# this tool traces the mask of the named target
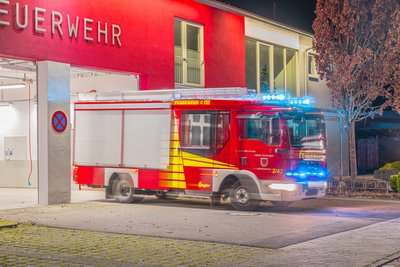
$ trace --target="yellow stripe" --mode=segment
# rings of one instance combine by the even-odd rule
[[[178,172],[183,173],[184,171],[183,165],[179,164],[181,165],[169,165],[167,168],[167,172]]]
[[[180,157],[180,153],[178,149],[170,149],[170,156],[176,157]]]
[[[176,181],[170,181],[160,180],[160,186],[163,187],[173,188],[186,189],[186,182]]]
[[[227,169],[234,169],[236,168],[232,165],[224,164],[226,165],[221,165],[212,163],[208,163],[196,161],[193,161],[186,158],[183,159],[184,165],[184,166],[191,167],[199,167],[210,168]]]
[[[185,178],[184,173],[167,172],[161,172],[160,175],[160,179],[175,180],[181,181],[185,181]]]
[[[235,168],[235,166],[233,165],[218,161],[207,158],[192,154],[184,152],[182,152],[183,159],[184,163],[184,166],[201,167],[206,167],[231,168]]]
[[[173,165],[180,165],[184,164],[182,162],[182,158],[178,157],[170,157],[170,164]]]

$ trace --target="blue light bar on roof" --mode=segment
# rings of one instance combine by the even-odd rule
[[[277,104],[287,105],[296,106],[309,106],[314,102],[312,98],[308,97],[298,98],[293,98],[288,95],[289,94],[280,93],[276,93],[274,94],[260,94],[261,98],[262,101],[266,103]]]

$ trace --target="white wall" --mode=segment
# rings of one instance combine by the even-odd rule
[[[30,102],[30,117],[29,112],[28,90],[26,89],[10,90],[4,90],[3,99],[12,102],[12,105],[8,107],[1,106],[0,109],[0,187],[28,187],[28,178],[30,170],[29,141],[28,141],[30,137],[31,143],[32,169],[31,184],[32,187],[37,187],[37,105],[34,104],[32,99]],[[12,160],[12,157],[7,156],[6,160],[5,156],[4,137],[19,137],[24,135],[26,138],[26,160]],[[32,85],[31,100],[36,93],[35,85]],[[31,126],[30,136],[29,134],[29,122]]]
[[[138,90],[139,86],[137,85],[139,84],[137,76],[133,75],[126,75],[110,74],[106,74],[108,75],[88,77],[74,78],[71,79],[71,93],[74,94],[78,92],[83,92],[81,93],[90,92],[91,90],[95,90],[98,92],[104,92],[127,91],[133,91]]]
[[[274,44],[297,50],[299,49],[299,34],[279,27],[275,26],[253,19],[246,17],[245,20],[245,35],[252,38]]]
[[[12,104],[10,107],[0,107],[0,160],[4,160],[4,137],[21,136],[26,136],[28,140],[29,136],[29,120],[31,124],[31,135],[30,135],[32,147],[32,156],[33,160],[37,160],[37,105],[31,101],[30,113],[31,113],[29,118],[29,105],[27,91],[23,101],[15,101],[15,99],[22,99],[22,97],[11,96],[7,97],[4,93],[4,100],[11,100]],[[27,146],[27,159],[29,159],[29,152],[28,141],[26,146]],[[32,95],[35,96],[35,89],[33,89]],[[20,92],[16,92],[17,95],[22,93]],[[15,115],[15,120],[11,117]],[[7,92],[7,94],[11,94],[11,92]]]

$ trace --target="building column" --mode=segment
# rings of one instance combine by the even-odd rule
[[[38,203],[41,205],[50,205],[55,204],[70,203],[71,199],[71,166],[70,123],[70,66],[66,64],[49,61],[38,62],[38,73],[37,77],[38,85],[38,190],[39,196]],[[64,114],[67,116],[65,121]]]

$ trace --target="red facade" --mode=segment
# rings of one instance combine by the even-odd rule
[[[0,26],[0,55],[15,58],[20,58],[37,61],[48,60],[66,63],[77,66],[141,74],[141,89],[161,89],[174,87],[174,19],[177,18],[204,25],[205,87],[220,87],[245,86],[245,76],[244,17],[204,5],[192,0],[153,0],[149,1],[137,0],[114,1],[110,0],[96,1],[88,1],[70,0],[66,1],[10,0],[10,4],[0,4],[0,9],[9,13],[0,15],[0,21],[10,24]],[[79,18],[79,27],[77,38],[69,36],[68,17],[71,25]],[[107,45],[105,41],[105,33],[100,34],[100,43],[98,39],[98,25],[103,32],[106,27],[107,22]],[[26,27],[21,27],[25,21],[25,5],[27,5],[28,18]],[[117,39],[112,37],[113,33],[119,34],[118,27],[120,28],[120,46]],[[41,32],[35,31],[35,16],[38,28],[46,30]],[[18,17],[20,26],[16,23],[17,3],[19,7]],[[86,38],[94,41],[85,40],[84,24],[86,23]]]

